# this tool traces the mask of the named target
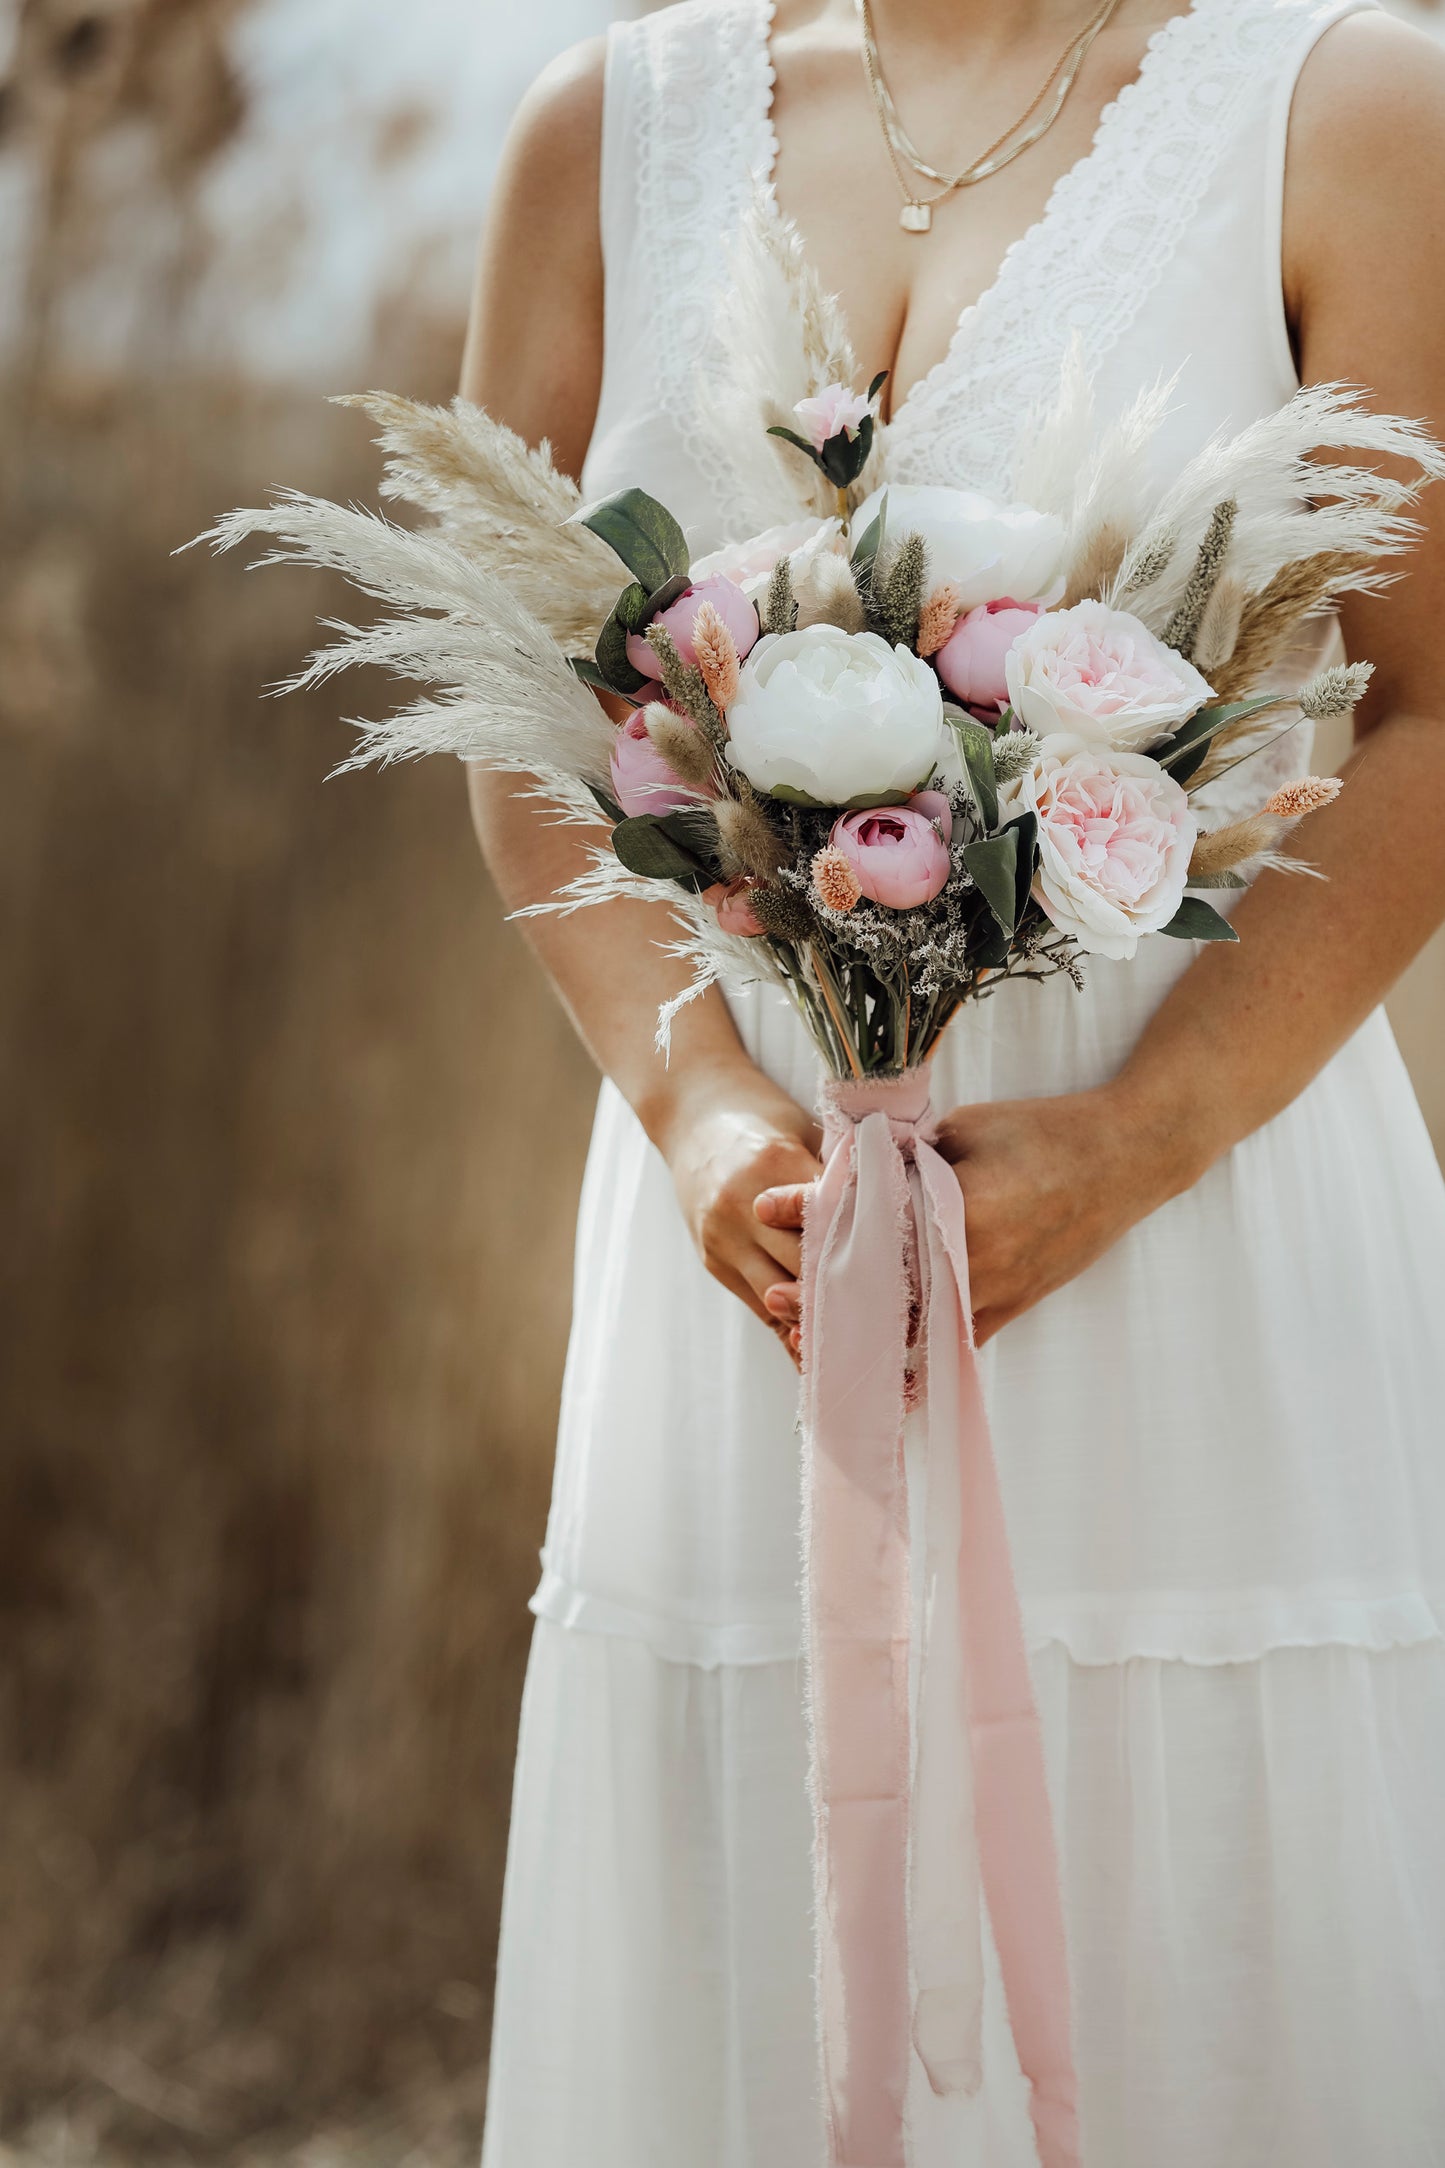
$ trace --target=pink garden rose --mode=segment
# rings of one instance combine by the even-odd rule
[[[929,901],[943,889],[951,870],[951,853],[929,813],[914,804],[862,810],[842,815],[831,830],[830,846],[842,854],[854,870],[862,895],[890,909],[912,909]],[[923,793],[925,798],[942,797],[935,793]]]
[[[747,656],[759,637],[760,628],[756,609],[733,579],[713,573],[689,587],[653,620],[669,632],[685,665],[697,661],[691,638],[698,612],[704,603],[711,603],[721,617],[736,646],[740,660]],[[642,634],[638,633],[627,636],[626,654],[633,667],[648,679],[657,676],[657,655]]]
[[[1030,809],[1037,815],[1040,858],[1033,892],[1052,923],[1090,953],[1121,960],[1132,959],[1142,935],[1160,930],[1174,917],[1183,898],[1197,825],[1184,790],[1156,762],[1143,755],[1113,751],[1071,736],[1057,735],[1043,742],[1032,768],[1000,792],[1011,813]]]
[[[714,575],[724,575],[750,595],[763,591],[781,557],[802,553],[806,558],[821,550],[846,552],[840,520],[805,519],[773,527],[743,542],[726,545],[695,562],[691,574],[696,584]]]
[[[830,439],[841,434],[856,438],[860,426],[871,410],[871,402],[865,394],[855,394],[844,384],[831,384],[815,396],[802,399],[794,405],[793,412],[801,427],[801,432],[819,453]]]
[[[626,815],[661,814],[704,803],[704,795],[681,780],[658,752],[646,730],[645,709],[639,706],[617,730],[610,754],[610,770],[614,797]]]
[[[1033,625],[1043,606],[1004,599],[981,604],[964,615],[933,660],[945,686],[967,707],[988,710],[1000,710],[1009,699],[1005,663],[1014,642]]]
[[[753,883],[744,876],[728,882],[716,882],[702,891],[702,900],[713,906],[720,929],[726,933],[748,937],[762,935],[765,929],[755,916],[749,901]]]
[[[1091,599],[1069,609],[1042,614],[1009,648],[1005,666],[1008,697],[1020,721],[1043,738],[1062,732],[1121,751],[1141,751],[1163,739],[1212,698],[1212,688],[1194,666],[1159,640],[1137,618]]]
[[[924,789],[913,794],[906,802],[909,810],[920,812],[938,828],[945,841],[951,838],[953,817],[952,806],[945,792],[934,789]]]

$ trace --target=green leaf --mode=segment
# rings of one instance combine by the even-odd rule
[[[855,570],[865,570],[870,573],[885,535],[887,511],[887,496],[885,492],[876,515],[859,539],[852,552],[851,562]]]
[[[1026,811],[1007,824],[1006,832],[1018,832],[1015,928],[1021,922],[1030,901],[1037,853],[1037,816],[1031,811]]]
[[[1228,921],[1210,905],[1199,898],[1186,895],[1173,919],[1159,931],[1174,938],[1210,941],[1238,942],[1239,937]]]
[[[890,371],[885,368],[876,374],[869,386],[867,396],[870,404],[877,398],[883,386],[888,379]]]
[[[768,428],[767,433],[772,436],[783,439],[799,451],[826,474],[827,470],[823,458],[813,445],[791,429],[780,425],[773,425]]]
[[[1182,725],[1167,748],[1156,755],[1160,762],[1181,784],[1190,778],[1203,763],[1209,743],[1218,731],[1280,704],[1277,695],[1261,695],[1243,701],[1205,706]]]
[[[650,600],[647,590],[635,581],[622,592],[598,638],[596,652],[596,668],[609,688],[625,694],[634,694],[649,680],[637,670],[626,655],[626,640],[628,635],[639,630],[645,620]]]
[[[588,783],[586,787],[599,808],[615,826],[625,818],[621,808],[613,798],[599,786]]]
[[[1188,877],[1187,888],[1191,890],[1218,888],[1223,889],[1244,889],[1250,885],[1244,876],[1232,870],[1225,870],[1220,872]]]
[[[692,859],[695,868],[706,885],[723,878],[721,859],[721,843],[715,815],[705,805],[688,808],[679,808],[657,817],[662,832]]]
[[[689,570],[687,541],[678,522],[664,506],[641,489],[628,487],[573,515],[575,520],[598,534],[616,553],[649,597],[674,577]]]
[[[615,689],[610,680],[591,657],[568,657],[569,666],[581,683],[592,689],[610,691]]]
[[[993,736],[986,726],[957,711],[946,710],[947,720],[959,744],[970,788],[985,829],[991,832],[997,827],[999,814],[998,794],[993,755]]]
[[[1012,934],[1018,916],[1018,856],[1020,828],[1012,825],[1000,834],[970,843],[962,852],[963,861],[999,926],[1006,935]]]
[[[674,576],[648,597],[641,623],[649,622],[676,601],[691,585],[691,573],[685,572]]]
[[[693,886],[706,871],[690,848],[673,834],[668,825],[669,817],[645,814],[623,818],[613,830],[611,840],[614,852],[624,866],[643,877],[659,879],[686,880]]]

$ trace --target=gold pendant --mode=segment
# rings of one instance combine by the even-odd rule
[[[905,232],[925,235],[930,230],[932,221],[932,207],[926,202],[908,200],[900,211],[899,224]]]

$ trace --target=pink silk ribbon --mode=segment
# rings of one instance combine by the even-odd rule
[[[982,1905],[987,1902],[1019,2064],[1027,2080],[1040,2168],[1080,2168],[1063,1912],[1042,1745],[973,1337],[962,1194],[935,1145],[927,1067],[893,1077],[824,1087],[824,1169],[805,1210],[802,1289],[805,1545],[819,2014],[831,2168],[907,2168],[907,2093],[913,2051],[938,2095],[972,2094],[981,2085]],[[921,1644],[915,1686],[909,1680],[913,1583],[903,1434],[907,1407],[918,1401],[925,1427],[926,1500]]]

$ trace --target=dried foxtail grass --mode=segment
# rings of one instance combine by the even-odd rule
[[[459,398],[443,408],[376,391],[340,397],[335,403],[364,411],[381,426],[376,442],[384,454],[383,499],[408,503],[437,519],[446,535],[483,568],[505,576],[514,593],[569,653],[590,652],[627,578],[612,550],[589,528],[572,522],[583,502],[576,484],[556,467],[547,441],[534,448],[479,407]]]

